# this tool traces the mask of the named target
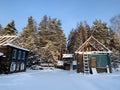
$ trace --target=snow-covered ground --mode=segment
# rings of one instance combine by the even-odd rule
[[[72,71],[67,71],[55,69],[51,70],[27,70],[26,72],[10,74],[8,75],[0,75],[0,90],[120,90],[120,72],[110,74],[106,74],[90,75],[77,74],[76,72]]]

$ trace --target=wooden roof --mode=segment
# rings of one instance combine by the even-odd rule
[[[18,36],[13,35],[15,36],[11,36],[5,35],[7,36],[0,36],[0,45],[4,45],[9,43],[13,43],[11,42],[14,41]]]
[[[112,51],[111,51],[104,45],[92,36],[90,36],[75,52],[76,53],[80,53],[78,54],[87,53],[89,54],[94,53],[112,53]],[[93,49],[94,47],[94,51],[90,50],[84,51],[87,46],[88,45],[90,45]]]
[[[19,37],[16,35],[6,35],[4,36],[0,36],[0,46],[9,46],[21,49],[26,51],[30,51],[29,50],[18,46],[14,44],[13,45],[13,41],[14,41]]]

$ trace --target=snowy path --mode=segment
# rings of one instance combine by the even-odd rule
[[[0,90],[120,90],[120,73],[118,74],[107,74],[91,75],[87,75],[79,74],[72,72],[60,70],[55,70],[47,71],[49,70],[43,71],[32,71],[28,70],[27,72],[18,73],[7,75],[0,75]]]

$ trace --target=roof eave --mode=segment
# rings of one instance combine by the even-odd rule
[[[21,47],[20,47],[16,45],[8,43],[3,46],[9,46],[20,49],[26,51],[31,51],[25,48]]]

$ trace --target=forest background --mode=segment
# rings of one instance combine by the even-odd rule
[[[0,35],[19,35],[19,40],[15,43],[18,45],[22,47],[28,48],[30,51],[28,60],[30,66],[34,64],[38,64],[42,62],[46,62],[55,63],[59,60],[61,60],[62,54],[65,53],[74,53],[80,45],[81,45],[92,35],[107,47],[113,52],[112,57],[112,59],[118,62],[120,61],[120,15],[115,16],[110,19],[110,21],[111,25],[108,27],[106,22],[104,22],[101,20],[95,20],[91,27],[87,22],[87,21],[77,23],[76,26],[76,28],[72,28],[68,36],[65,36],[64,30],[62,29],[61,24],[62,26],[61,20],[58,20],[60,19],[49,17],[51,16],[44,15],[41,21],[40,21],[38,25],[37,23],[32,16],[28,17],[28,19],[27,23],[23,28],[22,32],[18,33],[18,31],[15,26],[15,21],[13,20],[4,27],[1,24],[0,27]]]

